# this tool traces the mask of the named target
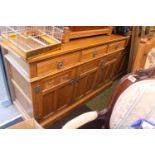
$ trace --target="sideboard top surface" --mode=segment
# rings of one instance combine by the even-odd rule
[[[27,62],[29,63],[38,61],[49,58],[57,56],[71,52],[73,52],[79,50],[96,46],[101,45],[108,43],[117,41],[122,40],[130,37],[128,36],[117,35],[113,35],[107,36],[104,35],[100,36],[90,37],[86,38],[73,40],[67,43],[62,44],[61,49],[55,50],[50,50],[34,51],[30,53],[25,53],[22,51],[21,51],[14,46],[10,44],[6,41],[1,43],[1,46],[5,48],[11,52],[15,53],[16,54]]]

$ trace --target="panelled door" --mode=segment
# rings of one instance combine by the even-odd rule
[[[51,78],[43,80],[41,86],[41,93],[42,94],[38,95],[38,106],[39,112],[36,114],[40,117],[38,119],[40,120],[45,118],[50,115],[55,113],[70,105],[71,103],[72,105],[73,97],[74,84],[73,79],[75,76],[75,71],[74,68],[63,73],[57,75]]]
[[[114,58],[110,57],[111,58],[107,57],[103,57],[105,58],[101,58],[99,62],[98,72],[97,73],[97,77],[95,85],[96,88],[98,88],[102,86],[108,82],[112,81],[112,76],[113,76],[116,63],[116,59],[117,60],[114,56]]]
[[[77,69],[77,73],[75,85],[74,94],[74,101],[78,101],[79,100],[83,97],[90,93],[94,90],[95,83],[97,75],[98,67],[98,60],[94,60],[94,61],[87,63],[78,67]]]

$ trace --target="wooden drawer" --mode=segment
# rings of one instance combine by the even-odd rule
[[[93,61],[82,65],[77,68],[77,73],[80,74],[86,73],[98,67],[99,65],[99,60],[95,60]]]
[[[117,59],[119,57],[119,53],[112,53],[106,56],[106,61],[111,61],[113,59]],[[123,52],[125,50],[120,50]]]
[[[45,79],[43,82],[42,80],[43,84],[43,90],[47,90],[59,85],[61,85],[61,84],[69,81],[73,79],[74,78],[74,74],[73,70],[69,70],[64,73],[57,74],[57,75],[51,78]]]
[[[87,49],[82,51],[82,54],[81,61],[84,61],[90,59],[96,58],[96,57],[104,55],[107,51],[108,46],[106,45],[102,45],[104,46],[100,46],[93,48]]]
[[[117,50],[122,49],[126,46],[126,40],[121,40],[123,41],[116,42],[109,44],[108,52],[112,52]]]
[[[66,67],[71,66],[75,64],[80,61],[80,53],[78,52],[74,52],[76,53],[69,54],[62,56],[52,59],[44,61],[41,62],[37,64],[37,75],[40,76],[48,74],[52,72],[54,72],[65,68]]]

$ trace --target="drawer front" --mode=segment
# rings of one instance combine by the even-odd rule
[[[40,76],[44,75],[60,70],[65,68],[66,67],[71,66],[75,64],[80,61],[80,53],[78,52],[75,53],[62,56],[49,60],[41,62],[37,64],[37,75]]]
[[[83,61],[95,58],[99,56],[100,56],[104,55],[107,51],[108,46],[106,45],[102,45],[104,46],[100,46],[93,48],[87,49],[82,51],[82,55],[81,60]]]
[[[126,40],[121,40],[123,41],[116,42],[109,44],[108,52],[112,52],[117,50],[122,49],[126,46]]]
[[[117,59],[119,57],[119,53],[112,53],[108,55],[107,54],[106,61],[111,61],[113,59]],[[122,51],[123,53],[123,50]]]
[[[45,79],[43,82],[42,80],[43,84],[43,90],[47,90],[59,85],[61,85],[63,83],[70,81],[74,78],[74,72],[71,70],[68,71],[64,73],[58,74],[55,76],[51,78]]]
[[[84,74],[93,70],[99,67],[100,65],[100,63],[103,58],[101,59],[95,60],[91,62],[84,64],[78,67],[77,72],[79,74]],[[104,57],[104,59],[105,59],[105,58]]]

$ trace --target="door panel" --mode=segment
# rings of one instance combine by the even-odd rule
[[[80,79],[76,81],[75,88],[74,101],[76,101],[83,97],[85,94],[87,79],[87,75],[79,77]]]
[[[40,102],[42,109],[42,119],[47,116],[51,114],[53,114],[59,110],[63,109],[63,108],[72,104],[73,96],[74,85],[71,78],[72,76],[73,78],[74,72],[75,74],[74,69],[73,69],[68,72],[62,74],[58,74],[58,78],[56,75],[54,78],[52,76],[51,80],[49,79],[47,80],[51,81],[52,81],[50,85],[49,84],[46,90],[45,88],[46,84],[43,80],[42,85],[42,102]],[[57,79],[60,81],[60,83],[59,84],[52,82]],[[58,79],[63,79],[61,78],[65,75],[72,75],[70,76],[65,76],[65,78],[63,78],[64,80],[60,80]],[[71,74],[68,74],[69,73]]]
[[[76,101],[80,99],[91,92],[92,91],[94,90],[94,86],[97,74],[98,66],[98,60],[95,60],[95,61],[87,63],[88,64],[81,65],[81,66],[77,68],[77,77],[75,85],[74,96],[74,100]]]
[[[87,81],[85,93],[87,94],[91,93],[94,89],[94,86],[97,74],[97,69],[95,70],[88,75],[87,77]]]
[[[108,62],[107,65],[106,71],[107,71],[105,75],[105,82],[112,81],[112,77],[114,76],[114,70],[115,68],[116,60],[114,57],[114,59]]]
[[[110,59],[107,61],[106,62],[104,58],[100,60],[100,62],[97,75],[96,84],[95,83],[96,87],[96,88],[100,87],[107,83],[107,82],[112,81],[112,78],[114,74],[115,65],[116,61],[116,59],[114,56],[110,61]]]
[[[57,105],[56,109],[58,110],[63,108],[71,104],[72,103],[73,95],[73,91],[74,85],[70,82],[67,83],[61,87],[59,87],[56,91],[56,96],[57,102],[56,100]]]
[[[43,111],[42,110],[43,116],[45,116],[55,111],[56,107],[56,105],[54,101],[54,92],[50,92],[52,93],[49,93],[44,96],[43,97],[42,109]]]
[[[115,69],[114,74],[114,79],[115,79],[119,76],[127,71],[129,56],[129,52],[128,51],[124,51],[124,50],[118,53],[118,55]]]
[[[122,59],[121,64],[119,70],[119,72],[123,72],[122,73],[127,71],[128,64],[129,56],[129,52],[126,52],[126,51],[122,53]]]

